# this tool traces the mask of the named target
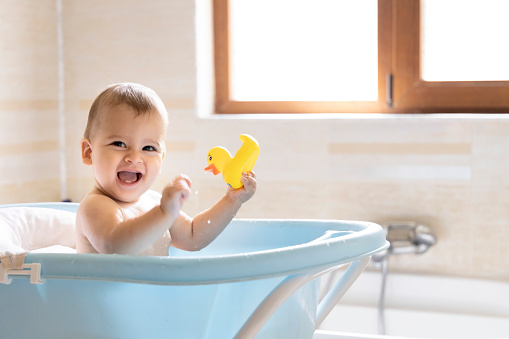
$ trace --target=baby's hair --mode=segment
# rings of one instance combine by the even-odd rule
[[[151,89],[142,85],[134,83],[120,83],[111,85],[97,96],[90,109],[86,128],[84,134],[84,138],[90,138],[91,131],[99,111],[106,107],[114,107],[118,105],[125,104],[131,107],[137,112],[137,116],[149,112],[156,111],[160,113],[166,125],[167,123],[167,112],[162,101],[156,93]]]

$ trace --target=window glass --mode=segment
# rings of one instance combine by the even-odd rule
[[[507,65],[509,58],[509,46],[507,42],[509,30],[509,0],[421,0],[421,76],[424,81],[509,81],[509,69]]]
[[[377,10],[377,0],[230,0],[230,67],[231,99],[237,101],[378,101]]]

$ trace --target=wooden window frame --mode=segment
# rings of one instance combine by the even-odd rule
[[[213,0],[214,22],[215,78],[216,101],[215,106],[216,113],[389,113],[494,113],[509,112],[509,81],[433,82],[429,82],[421,80],[420,61],[420,0],[378,0],[378,101],[233,101],[230,94],[229,35],[229,0]]]

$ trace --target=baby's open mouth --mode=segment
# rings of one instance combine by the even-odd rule
[[[122,171],[121,171],[117,173],[117,176],[121,182],[128,184],[134,183],[140,180],[142,176],[142,174],[138,172]]]

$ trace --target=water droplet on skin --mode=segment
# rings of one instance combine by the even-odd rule
[[[198,195],[198,190],[197,191],[196,189],[195,194]]]
[[[209,224],[212,222],[209,220],[206,222]]]

